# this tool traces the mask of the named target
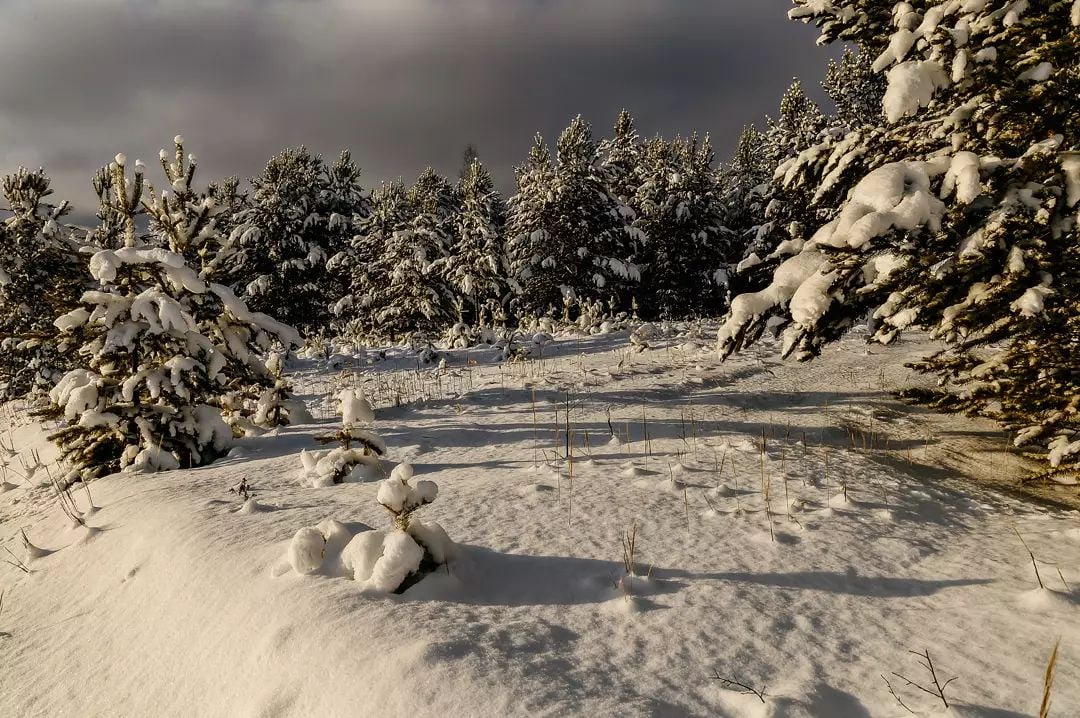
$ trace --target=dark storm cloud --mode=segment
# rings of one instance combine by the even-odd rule
[[[632,110],[643,134],[712,133],[721,156],[730,152],[740,127],[773,111],[785,86],[796,73],[815,87],[828,54],[814,45],[815,31],[785,20],[788,0],[249,0],[174,2],[163,0],[0,0],[0,169],[42,165],[53,175],[59,194],[90,210],[89,175],[119,151],[148,160],[179,131],[202,162],[203,180],[227,174],[252,175],[277,149],[302,143],[329,155],[349,146],[370,183],[401,175],[411,177],[428,164],[453,175],[465,144],[474,143],[505,189],[512,185],[512,167],[526,155],[534,131],[543,131],[552,141],[571,116],[581,113],[604,134],[621,106]]]

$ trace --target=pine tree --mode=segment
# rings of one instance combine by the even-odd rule
[[[268,373],[263,358],[275,343],[288,347],[300,343],[294,331],[265,315],[251,312],[227,287],[202,280],[181,251],[193,249],[193,237],[209,245],[221,242],[213,218],[217,207],[212,199],[191,189],[194,167],[184,161],[182,145],[178,138],[176,164],[166,167],[166,177],[176,194],[156,192],[144,179],[144,168],[138,161],[132,177],[126,175],[126,159],[122,154],[98,176],[109,176],[106,215],[124,229],[124,247],[97,251],[90,260],[90,270],[99,287],[82,295],[82,305],[55,320],[62,338],[80,346],[75,367],[62,378],[50,394],[55,414],[69,423],[52,436],[74,468],[69,479],[87,479],[126,468],[148,471],[203,464],[219,456],[228,447],[233,434],[221,417],[221,396]],[[141,236],[136,232],[135,211],[139,205],[151,218],[149,234]],[[175,182],[177,176],[185,178],[183,189]]]
[[[731,161],[723,170],[721,178],[723,196],[722,201],[725,227],[739,236],[742,243],[747,244],[756,236],[758,229],[764,222],[764,201],[772,175],[773,168],[766,156],[764,136],[751,124],[744,128]]]
[[[346,291],[333,308],[334,320],[333,325],[339,334],[360,338],[389,335],[389,331],[385,332],[380,317],[391,303],[389,292],[395,266],[387,251],[397,235],[407,235],[414,215],[404,184],[398,180],[382,186],[372,194],[370,214],[357,220],[354,235],[345,250],[334,256],[329,263],[330,270],[339,276]]]
[[[641,160],[642,150],[640,138],[636,130],[633,118],[625,108],[620,113],[615,124],[613,137],[602,141],[599,146],[599,152],[601,159],[601,173],[610,195],[620,201],[623,206],[631,208],[640,182],[638,166]],[[627,215],[631,221],[635,218],[631,215]]]
[[[462,163],[458,178],[459,182],[464,181],[469,174],[474,163],[479,160],[479,155],[475,146],[470,142],[464,150],[462,158]]]
[[[347,326],[350,334],[395,340],[413,334],[430,332],[450,323],[453,300],[444,275],[448,263],[456,206],[453,188],[446,179],[428,168],[407,191],[401,182],[390,183],[374,194],[372,215],[360,222],[349,250],[334,258],[332,264],[349,272],[351,293],[334,309],[339,316],[338,324]]]
[[[74,308],[89,281],[89,275],[84,262],[77,253],[78,245],[61,221],[71,211],[67,201],[52,206],[45,201],[53,193],[48,176],[40,169],[34,172],[21,168],[17,173],[3,177],[3,191],[12,215],[0,225],[0,398],[9,399],[46,391],[70,364],[67,347],[57,341],[53,318]]]
[[[542,136],[537,133],[526,163],[516,168],[516,194],[508,201],[509,213],[507,232],[507,247],[511,271],[511,280],[517,287],[519,296],[514,300],[515,306],[526,311],[538,310],[542,311],[560,296],[554,273],[546,270],[554,269],[555,260],[549,255],[550,247],[547,219],[553,200],[552,190],[555,174],[550,152]]]
[[[824,41],[841,40],[880,50],[873,69],[887,74],[883,124],[852,132],[821,157],[795,162],[788,168],[785,184],[847,196],[837,216],[809,236],[778,246],[772,283],[760,292],[737,297],[718,339],[724,356],[758,337],[767,323],[782,330],[784,353],[809,358],[869,313],[873,340],[889,344],[907,327],[920,326],[947,347],[916,366],[939,377],[939,390],[911,394],[938,407],[995,417],[1017,433],[1017,444],[1036,441],[1052,446],[1051,461],[1062,465],[1080,455],[1080,396],[1075,357],[1080,321],[1076,301],[1077,209],[1080,201],[1080,120],[1074,105],[1080,89],[1080,21],[1066,1],[1035,5],[996,2],[932,6],[927,2],[897,6],[894,14],[867,0],[845,0],[827,5],[800,0],[792,16],[819,24]]]
[[[360,169],[352,160],[350,151],[343,151],[337,160],[327,168],[325,185],[322,189],[320,199],[323,211],[327,217],[330,260],[327,264],[325,276],[320,284],[324,301],[328,301],[327,326],[333,326],[339,301],[352,294],[351,282],[346,273],[341,272],[333,262],[333,258],[347,252],[352,245],[353,237],[372,212],[371,193],[362,186]]]
[[[535,216],[514,217],[512,230],[518,264],[525,268],[528,287],[522,299],[526,307],[538,311],[548,311],[569,301],[597,300],[617,308],[628,308],[641,273],[631,260],[636,253],[637,234],[632,231],[631,218],[619,208],[623,206],[608,191],[599,167],[598,149],[589,126],[581,117],[576,117],[562,134],[557,145],[557,165],[545,187],[527,188],[542,193],[543,212]],[[530,157],[530,168],[519,175],[519,195],[522,179],[533,182],[546,174],[541,157]],[[539,208],[531,198],[513,204],[515,213]],[[533,152],[543,154],[540,138]]]
[[[473,327],[501,313],[502,304],[509,291],[507,284],[509,266],[503,239],[506,210],[489,172],[477,159],[458,185],[456,192],[461,210],[454,215],[452,232],[454,243],[443,273],[455,306],[460,308],[458,320]]]
[[[390,278],[386,304],[378,320],[379,325],[392,335],[407,335],[412,333],[432,331],[451,323],[453,296],[445,278],[453,237],[454,218],[457,212],[457,201],[449,181],[431,168],[426,168],[408,191],[407,201],[414,214],[406,231],[392,236],[386,250],[386,258],[390,263]]]
[[[717,180],[713,165],[713,153],[710,141],[676,139],[672,143],[657,137],[646,143],[641,161],[641,183],[634,201],[640,213],[634,225],[644,239],[642,245],[641,313],[648,318],[676,318],[717,313],[721,308],[724,296],[729,235],[722,226]]]
[[[868,125],[873,126],[882,124],[883,117],[882,104],[886,88],[885,77],[873,70],[873,58],[869,51],[854,52],[846,47],[839,62],[830,59],[822,87],[836,106],[836,111],[830,124],[847,131]]]
[[[778,118],[768,120],[769,128],[765,136],[766,154],[769,161],[774,167],[814,145],[826,124],[826,118],[815,102],[805,94],[800,80],[796,77],[781,99]]]
[[[365,214],[366,195],[359,187],[359,171],[346,153],[329,169],[320,157],[301,147],[280,153],[269,161],[262,175],[253,179],[250,207],[242,212],[239,225],[231,235],[236,254],[229,267],[235,287],[253,309],[275,316],[307,333],[316,333],[329,322],[331,306],[337,293],[331,283],[327,268],[328,260],[342,250],[353,233],[354,218]]]

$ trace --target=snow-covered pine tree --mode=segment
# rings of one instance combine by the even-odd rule
[[[800,79],[795,78],[781,99],[777,119],[768,118],[768,129],[765,135],[765,151],[770,163],[775,167],[787,159],[816,144],[820,134],[826,125],[826,117],[814,101],[804,92]]]
[[[429,167],[423,171],[409,191],[409,201],[415,214],[410,224],[411,239],[410,244],[417,261],[416,267],[427,279],[427,283],[437,292],[438,298],[430,313],[425,310],[416,315],[416,328],[427,330],[448,325],[456,314],[453,307],[454,296],[446,276],[451,249],[455,242],[455,218],[459,211],[459,201],[453,185],[444,177]],[[406,296],[424,296],[424,293],[412,294],[413,290],[406,288]],[[407,333],[415,327],[405,325],[402,331]]]
[[[830,191],[849,190],[838,216],[807,238],[781,244],[773,255],[780,263],[765,290],[736,298],[718,340],[724,357],[758,337],[767,324],[783,330],[783,353],[809,358],[867,314],[872,314],[872,339],[888,344],[906,327],[917,326],[946,341],[947,348],[917,366],[941,379],[939,391],[913,394],[940,407],[992,416],[1017,432],[1017,444],[1035,441],[1053,445],[1052,461],[1062,465],[1080,456],[1078,413],[1080,390],[1075,359],[1080,331],[1076,261],[1080,199],[1080,119],[1074,104],[1080,90],[1080,13],[1073,2],[900,3],[889,13],[869,0],[840,0],[827,4],[798,0],[791,16],[819,24],[824,42],[841,40],[880,50],[873,69],[886,73],[885,125],[850,133],[824,157],[799,159],[786,169],[785,183]]]
[[[608,192],[599,164],[598,150],[589,125],[580,116],[575,118],[561,136],[557,146],[557,164],[547,188],[548,197],[542,213],[535,217],[514,219],[512,232],[516,243],[526,236],[522,230],[525,220],[537,222],[527,233],[527,249],[521,256],[530,257],[525,298],[527,308],[543,311],[563,305],[564,300],[598,300],[617,309],[628,309],[641,274],[631,260],[636,253],[637,234],[631,226],[631,216],[621,210],[622,204]],[[524,202],[514,202],[515,214]]]
[[[599,149],[601,174],[610,195],[626,207],[633,209],[633,201],[640,183],[639,168],[643,149],[633,118],[627,110],[623,109],[616,120],[613,137],[600,142]],[[632,221],[634,216],[627,216]]]
[[[215,217],[217,230],[223,239],[220,250],[201,271],[208,278],[212,278],[227,285],[230,279],[229,269],[234,254],[237,250],[239,234],[233,234],[242,222],[243,212],[249,207],[247,194],[240,189],[240,179],[236,176],[231,176],[208,184],[206,193],[213,201],[217,210]]]
[[[510,292],[507,283],[510,271],[503,240],[505,225],[505,206],[488,171],[479,160],[475,160],[455,190],[461,209],[453,215],[452,232],[454,242],[442,273],[454,300],[454,305],[460,307],[459,321],[470,326],[478,326],[484,319],[491,320]]]
[[[451,299],[442,273],[452,240],[453,217],[456,211],[453,189],[447,180],[428,167],[408,190],[400,208],[409,210],[404,228],[391,231],[377,262],[377,274],[385,278],[385,286],[372,297],[374,329],[379,335],[394,339],[418,332],[428,332],[450,324]]]
[[[839,61],[830,60],[822,86],[835,106],[835,113],[829,120],[830,129],[840,127],[843,133],[868,125],[873,126],[881,125],[883,120],[882,104],[886,88],[885,76],[873,70],[873,56],[869,50],[854,51],[846,47]]]
[[[409,201],[406,187],[402,181],[396,180],[379,188],[372,194],[370,214],[357,219],[354,235],[345,250],[334,256],[328,265],[332,273],[338,275],[345,291],[333,309],[334,320],[332,325],[339,334],[356,338],[375,336],[389,336],[389,332],[384,333],[379,317],[387,306],[394,265],[387,256],[386,251],[396,235],[407,232],[415,215]]]
[[[352,283],[348,272],[342,270],[333,258],[347,255],[353,243],[353,238],[372,212],[372,194],[361,185],[361,169],[353,162],[350,151],[343,151],[337,160],[326,169],[326,183],[321,193],[320,200],[322,210],[328,217],[328,229],[331,234],[330,255],[326,275],[322,283],[324,301],[328,301],[328,326],[333,327],[336,323],[338,303],[344,299],[348,303],[353,293]]]
[[[167,188],[159,196],[156,192],[144,203],[143,209],[149,217],[150,232],[142,239],[153,242],[183,256],[187,265],[195,269],[205,280],[220,273],[220,264],[227,254],[226,248],[227,238],[219,224],[219,220],[226,211],[231,209],[232,197],[224,197],[229,203],[220,202],[207,192],[197,192],[193,185],[197,167],[197,159],[194,154],[185,153],[184,138],[178,135],[173,138],[174,148],[171,154],[163,148],[159,153],[159,162],[166,178]],[[144,192],[152,186],[148,183],[144,183]]]
[[[349,292],[334,308],[337,325],[353,335],[395,340],[413,333],[435,330],[450,323],[452,298],[443,273],[451,244],[456,203],[452,187],[446,179],[428,168],[408,190],[399,180],[384,186],[373,195],[371,215],[357,222],[357,232],[346,251],[332,258],[331,268],[348,275]]]
[[[640,270],[632,261],[640,252],[638,245],[644,238],[632,225],[633,213],[608,192],[604,176],[599,167],[598,148],[593,138],[590,125],[578,115],[558,139],[556,155],[557,161],[554,194],[555,243],[568,248],[578,271],[567,284],[577,300],[599,300],[616,311],[629,310],[640,281]]]
[[[75,307],[90,278],[86,265],[78,253],[78,246],[70,232],[61,222],[71,209],[66,201],[52,206],[45,201],[53,193],[48,177],[42,169],[32,172],[20,167],[19,172],[3,177],[3,190],[11,215],[0,224],[0,399],[10,399],[48,390],[70,365],[68,348],[58,341],[53,319]]]
[[[335,292],[328,284],[327,260],[342,250],[353,233],[353,217],[365,214],[366,196],[359,187],[359,173],[346,153],[329,169],[320,156],[300,147],[287,150],[270,159],[262,175],[251,180],[253,191],[231,239],[237,253],[229,269],[238,293],[255,309],[279,318],[306,333],[318,332],[328,321]]]
[[[723,168],[721,176],[724,226],[737,235],[745,246],[756,236],[758,228],[764,223],[764,201],[774,169],[766,156],[765,137],[751,124],[744,128],[731,161]]]
[[[714,314],[722,310],[726,286],[730,234],[722,226],[716,173],[712,165],[714,156],[710,140],[678,138],[670,142],[658,137],[646,142],[640,162],[640,183],[634,202],[640,211],[634,225],[644,239],[641,249],[642,277],[639,299],[641,315],[651,318],[676,318]]]
[[[126,468],[153,471],[207,463],[223,453],[233,437],[218,408],[222,395],[236,384],[267,373],[262,357],[276,343],[287,347],[300,342],[294,330],[263,314],[253,313],[227,287],[202,280],[177,249],[191,246],[192,238],[214,243],[214,200],[191,190],[192,168],[184,163],[182,148],[175,165],[167,170],[167,179],[175,186],[174,175],[186,177],[186,188],[177,194],[159,193],[145,183],[143,165],[137,161],[133,177],[126,177],[126,158],[121,154],[102,174],[110,176],[107,214],[125,228],[123,248],[97,250],[88,263],[99,288],[84,293],[80,306],[55,320],[63,336],[82,343],[72,368],[49,394],[56,414],[69,422],[51,437],[74,468],[69,480],[91,478]],[[136,199],[151,217],[150,234],[140,237],[135,225]]]
[[[512,284],[519,288],[519,296],[512,301],[519,315],[524,311],[545,311],[559,296],[558,282],[553,270],[555,259],[550,255],[549,232],[547,218],[553,199],[552,190],[555,174],[550,152],[542,136],[537,134],[526,162],[515,169],[516,193],[508,200],[507,246]]]

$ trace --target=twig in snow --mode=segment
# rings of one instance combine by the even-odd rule
[[[766,693],[766,686],[762,686],[760,690],[752,687],[740,681],[736,678],[727,678],[723,677],[714,668],[714,674],[713,678],[721,682],[725,688],[733,687],[741,689],[741,693],[748,695],[755,695],[764,705]]]
[[[911,715],[916,713],[909,707],[903,701],[896,692],[891,683],[882,673],[880,676],[885,683],[890,693],[896,702]]]
[[[945,708],[949,708],[949,704],[946,697],[945,692],[948,686],[958,678],[956,677],[950,678],[942,683],[938,676],[928,650],[921,653],[913,651],[908,652],[920,657],[920,663],[925,670],[929,672],[933,685],[933,689],[925,687],[898,673],[893,672],[893,675],[902,680],[909,686],[924,692],[941,700]]]

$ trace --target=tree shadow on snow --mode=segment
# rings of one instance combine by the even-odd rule
[[[451,565],[450,571],[430,574],[403,595],[406,600],[436,600],[467,605],[520,607],[525,606],[559,606],[597,604],[623,599],[627,596],[616,584],[625,572],[620,562],[581,558],[501,553],[480,547],[460,545],[461,557]],[[670,572],[662,579],[654,570],[654,580],[635,579],[633,594],[638,611],[659,608],[650,598],[674,592],[687,585]]]
[[[821,571],[783,573],[758,573],[738,572],[707,574],[700,577],[729,582],[751,584],[787,590],[805,590],[868,597],[891,598],[930,596],[950,588],[985,585],[993,582],[993,579],[929,579],[864,576],[848,573]]]

